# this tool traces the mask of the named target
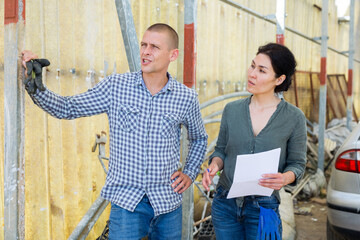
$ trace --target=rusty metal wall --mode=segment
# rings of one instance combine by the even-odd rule
[[[26,239],[66,239],[98,195],[104,182],[105,176],[95,154],[90,151],[97,133],[108,128],[106,115],[67,121],[63,121],[52,118],[34,105],[30,98],[26,96],[25,126],[26,192],[25,217]],[[51,61],[45,80],[48,87],[55,92],[64,95],[71,95],[85,91],[111,72],[127,72],[128,67],[114,1],[108,0],[75,0],[33,0],[26,2],[26,48]],[[271,41],[275,42],[276,29],[274,25],[232,7],[218,0],[198,0],[197,45],[197,83],[196,88],[201,102],[222,94],[243,90],[245,86],[247,69],[256,52],[258,46]],[[174,27],[180,35],[180,55],[177,61],[170,65],[170,73],[182,82],[183,70],[183,56],[184,8],[182,0],[131,0],[135,25],[139,40],[147,27],[156,22],[165,22]],[[321,36],[321,12],[317,6],[321,6],[321,1],[300,0],[287,2],[286,9],[287,15],[285,24],[309,36]],[[298,70],[318,72],[320,68],[320,46],[285,30],[285,43],[294,53],[298,61]],[[334,0],[330,0],[329,9],[329,45],[340,50],[348,50],[348,25],[337,23]],[[264,15],[275,14],[276,0],[253,1],[249,0],[237,0],[235,1]],[[328,74],[347,73],[347,57],[328,51]],[[3,42],[3,26],[0,30],[0,115],[1,132],[3,132],[3,95]],[[360,63],[354,63],[354,74],[355,106],[360,109]],[[109,209],[107,209],[87,238],[94,239],[100,235],[108,217]],[[3,236],[3,180],[1,177],[0,206],[0,240]],[[219,124],[211,124],[206,128],[210,135],[210,142],[217,134]],[[3,151],[0,151],[0,173],[3,177]],[[4,147],[4,136],[0,134],[0,145]],[[0,7],[0,19],[4,17],[3,7]],[[213,106],[212,110],[221,109],[224,105]],[[0,0],[0,6],[4,6],[4,0]],[[360,11],[355,11],[358,20]],[[203,114],[209,114],[207,109]],[[358,3],[356,9],[360,8]]]

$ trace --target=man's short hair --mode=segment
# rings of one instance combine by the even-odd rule
[[[147,31],[165,32],[167,32],[170,38],[172,44],[171,44],[170,48],[173,49],[178,49],[179,39],[177,32],[170,26],[166,24],[162,23],[158,23],[154,24],[149,27],[148,27]]]

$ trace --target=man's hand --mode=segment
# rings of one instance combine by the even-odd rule
[[[174,188],[174,191],[180,194],[184,192],[192,183],[192,181],[189,176],[180,171],[176,171],[173,175],[172,173],[171,180],[177,178],[173,183],[171,186]]]
[[[25,73],[27,77],[24,81],[25,87],[29,94],[34,94],[36,91],[36,89],[40,89],[39,90],[44,92],[45,88],[42,82],[42,68],[50,65],[50,62],[46,59],[37,59],[37,55],[28,50],[26,50],[22,52],[23,58],[23,65],[26,69]]]
[[[29,50],[26,50],[22,51],[22,63],[25,69],[26,67],[27,69],[26,62],[28,62],[33,59],[37,59],[39,57],[36,54]]]

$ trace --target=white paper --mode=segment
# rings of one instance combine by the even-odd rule
[[[259,179],[261,179],[263,174],[274,173],[278,173],[278,168],[281,148],[277,148],[269,151],[253,154],[246,154],[237,156],[236,165],[234,175],[233,183],[229,191],[227,198],[232,198],[245,196],[252,195],[256,195],[269,196],[273,193],[273,189],[261,186],[258,183]]]

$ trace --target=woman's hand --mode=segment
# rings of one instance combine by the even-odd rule
[[[214,157],[212,160],[211,164],[209,166],[205,171],[203,174],[202,180],[202,184],[204,188],[208,191],[210,190],[209,187],[209,186],[212,182],[212,180],[216,173],[219,171],[223,168],[223,163],[222,159],[218,157]]]
[[[267,174],[263,174],[262,176],[263,178],[259,180],[259,185],[270,188],[275,190],[279,190],[284,186],[289,184],[295,181],[295,174],[291,171],[289,171],[285,173]]]

